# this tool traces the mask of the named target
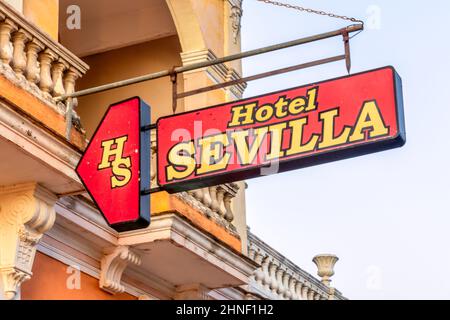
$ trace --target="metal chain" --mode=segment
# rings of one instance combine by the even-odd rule
[[[324,16],[328,16],[328,17],[340,19],[353,22],[364,24],[365,23],[361,20],[355,18],[342,15],[338,15],[333,13],[329,13],[324,11],[307,8],[295,5],[293,5],[276,1],[268,0],[255,0],[257,1],[281,7],[298,10],[304,12],[311,13]]]

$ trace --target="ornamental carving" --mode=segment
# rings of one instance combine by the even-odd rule
[[[54,205],[57,199],[53,194],[41,187],[35,183],[28,183],[24,184],[4,187],[0,187],[0,295],[0,299],[5,299],[9,300],[16,299],[21,284],[25,281],[30,279],[32,275],[32,268],[36,251],[36,246],[44,233],[53,226],[55,219]]]

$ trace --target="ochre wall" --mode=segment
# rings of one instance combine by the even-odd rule
[[[37,252],[33,267],[33,275],[31,280],[24,282],[21,287],[21,296],[22,300],[134,300],[136,298],[128,294],[111,295],[99,289],[99,283],[97,279],[81,272],[81,288],[72,290],[68,289],[66,284],[67,280],[70,275],[66,272],[68,266],[44,254]]]
[[[90,65],[90,70],[77,84],[77,89],[83,89],[147,74],[163,70],[170,69],[174,66],[181,66],[181,59],[179,53],[181,49],[177,35],[148,42],[82,58]],[[113,103],[138,95],[152,107],[152,122],[156,121],[160,117],[171,113],[172,107],[172,92],[170,79],[166,77],[161,79],[146,82],[85,97],[79,99],[79,106],[77,110],[89,138],[97,126],[108,106]],[[180,76],[179,87],[181,92],[183,87],[183,78]],[[179,111],[183,110],[183,103],[179,100]]]
[[[208,48],[212,50],[218,57],[222,57],[224,54],[224,0],[202,0],[200,1],[193,1],[191,2],[200,26],[205,41]]]
[[[44,31],[50,35],[54,40],[58,40],[59,8],[59,0],[23,0],[23,13],[28,19],[39,27]]]

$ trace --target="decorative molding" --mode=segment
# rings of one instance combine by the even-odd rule
[[[20,13],[5,1],[0,1],[0,74],[10,81],[16,86],[28,92],[62,115],[66,115],[66,108],[62,102],[56,103],[53,98],[73,92],[76,79],[80,78],[89,70],[89,66],[69,50],[53,39],[34,24],[30,22]],[[69,118],[73,120],[75,126],[80,129],[78,116],[72,109]]]
[[[242,0],[228,0],[228,3],[229,1],[231,7],[230,12],[231,25],[233,34],[233,40],[235,44],[237,43],[240,35],[241,29],[241,20],[243,13],[242,4]]]
[[[249,258],[256,262],[261,267],[256,270],[251,279],[251,284],[249,287],[249,291],[263,296],[268,299],[307,300],[326,300],[330,299],[343,300],[345,299],[340,292],[334,289],[330,292],[330,288],[283,256],[250,232],[248,232],[249,252]]]
[[[101,260],[104,255],[103,248],[114,246],[111,242],[108,247],[104,241],[87,235],[95,231],[88,228],[83,232],[78,227],[76,222],[68,224],[62,223],[60,213],[61,209],[56,206],[56,211],[57,217],[54,225],[51,230],[44,235],[37,247],[38,251],[68,266],[75,266],[82,272],[96,279],[100,279],[101,269],[100,271]],[[138,279],[130,269],[136,265],[129,265],[122,276],[121,284],[125,287],[125,292],[135,297],[146,295],[154,300],[161,299],[167,299],[171,296],[160,294],[161,289],[157,286],[151,276],[147,273]]]
[[[108,247],[127,246],[133,247],[136,252],[145,252],[138,247],[142,244],[166,240],[185,248],[197,256],[207,259],[212,264],[245,283],[256,268],[256,264],[246,257],[232,250],[209,235],[203,230],[199,229],[183,218],[175,214],[166,214],[153,217],[151,226],[147,229],[132,231],[119,234],[101,223],[101,216],[97,210],[92,204],[83,201],[78,197],[66,197],[59,200],[56,206],[57,216],[55,226],[44,238],[45,243],[41,247],[44,252],[67,264],[76,263],[83,272],[87,272],[96,278],[100,278],[99,266],[103,256],[102,248]],[[150,272],[144,260],[141,265],[128,264],[122,276],[121,281],[127,292],[137,297],[141,294],[145,294],[156,299],[172,299],[176,293],[174,284],[169,282]],[[98,266],[93,261],[99,261]],[[78,260],[85,260],[84,264]],[[94,273],[98,269],[98,276]],[[76,236],[82,233],[82,237]]]
[[[245,286],[237,287],[230,287],[217,289],[213,290],[208,293],[209,297],[214,300],[261,300],[255,296],[254,295],[255,299],[249,299],[250,294],[246,291],[241,288],[246,286],[248,285],[243,285]]]
[[[184,202],[201,212],[206,216],[229,231],[231,233],[237,237],[239,237],[236,228],[232,223],[234,219],[235,214],[232,207],[232,202],[239,190],[239,186],[234,183],[229,184],[225,184],[193,190],[191,191],[179,193],[175,195]]]
[[[54,206],[57,200],[56,196],[40,186],[36,183],[28,183],[24,184],[4,187],[0,187],[0,289],[0,299],[5,299],[9,300],[17,298],[17,294],[20,286],[23,282],[30,279],[32,275],[32,268],[36,250],[36,246],[43,234],[51,228],[55,220],[55,211]]]
[[[228,66],[224,63],[216,65],[205,68],[193,70],[183,74],[188,74],[203,71],[207,72],[208,76],[216,83],[221,83],[232,80],[240,79],[241,75],[234,69]],[[191,64],[214,60],[218,58],[211,50],[207,49],[203,49],[195,51],[187,52],[181,52],[181,58],[184,66]],[[242,96],[247,86],[248,85],[245,83],[234,85],[223,89],[232,94],[236,100],[242,98]]]
[[[4,1],[0,1],[0,18],[2,15],[11,20],[16,24],[29,33],[33,38],[38,40],[41,43],[43,43],[53,51],[54,51],[56,55],[69,62],[79,73],[84,74],[89,70],[89,66],[85,63],[73,53],[61,44],[54,40],[46,33],[42,31],[39,27],[34,24],[29,22],[22,14],[18,12],[10,5]]]
[[[2,137],[10,141],[19,145],[29,153],[40,159],[49,166],[69,177],[80,185],[73,187],[80,189],[81,183],[74,170],[80,158],[80,154],[69,145],[59,140],[53,135],[47,132],[8,107],[5,103],[0,102],[0,130],[2,133]],[[30,137],[30,131],[32,134]]]
[[[212,298],[208,295],[211,290],[201,284],[192,284],[190,285],[186,285],[178,286],[176,289],[176,293],[174,299],[177,300],[212,300]]]
[[[129,264],[139,265],[141,264],[141,260],[140,256],[130,250],[129,246],[119,246],[117,247],[111,248],[105,251],[105,254],[101,261],[101,271],[99,284],[101,289],[112,294],[122,293],[125,291],[125,287],[121,283],[122,274]]]
[[[137,247],[141,244],[163,240],[168,240],[177,245],[185,248],[194,254],[207,260],[218,268],[226,270],[230,274],[244,283],[248,283],[248,279],[256,268],[256,264],[250,259],[232,250],[208,234],[203,230],[199,229],[184,218],[172,213],[153,216],[151,225],[148,229],[144,229],[121,233],[119,240],[120,245],[132,245]]]

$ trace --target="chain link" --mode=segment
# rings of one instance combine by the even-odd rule
[[[307,8],[295,5],[293,5],[276,1],[268,0],[255,0],[257,1],[281,7],[289,8],[290,9],[294,9],[303,12],[311,13],[324,16],[328,16],[328,17],[340,19],[353,22],[364,24],[365,23],[361,20],[343,15],[338,15],[333,13],[329,13],[324,11]]]

